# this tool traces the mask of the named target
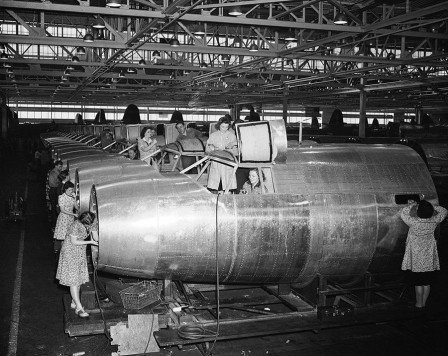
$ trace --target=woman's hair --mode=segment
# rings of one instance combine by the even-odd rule
[[[156,128],[153,126],[146,126],[144,127],[143,127],[140,134],[140,138],[142,138],[143,139],[145,135],[146,131],[150,130],[155,131],[156,131]]]
[[[434,208],[432,204],[429,202],[425,200],[421,200],[418,204],[417,212],[417,216],[420,218],[426,219],[432,217],[434,212]]]
[[[260,187],[261,185],[262,180],[263,182],[265,181],[265,177],[263,171],[260,173],[262,173],[262,177],[261,178],[263,179],[260,179],[260,177],[259,172],[257,168],[251,168],[248,173],[248,177],[251,171],[256,172],[259,179],[258,183],[253,187]]]
[[[58,179],[62,181],[68,177],[69,177],[69,171],[67,170],[63,170],[63,172],[62,170],[58,176]]]
[[[54,162],[54,166],[63,165],[63,161],[61,160],[57,160]]]
[[[64,192],[68,189],[70,188],[74,188],[74,184],[72,182],[68,181],[66,182],[65,182],[63,186],[63,190]]]
[[[78,219],[82,224],[87,225],[92,225],[95,219],[95,214],[91,212],[87,211],[80,214]]]
[[[143,139],[145,135],[146,131],[148,131],[150,128],[148,126],[144,126],[146,127],[143,127],[140,134],[140,138],[141,138]]]
[[[221,124],[225,123],[230,125],[228,126],[230,126],[231,122],[228,118],[224,116],[225,117],[221,117],[215,125],[215,127],[218,131],[220,128]]]

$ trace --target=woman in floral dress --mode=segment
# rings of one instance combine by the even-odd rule
[[[424,308],[430,292],[430,285],[434,277],[435,271],[440,269],[440,265],[439,260],[434,232],[438,224],[442,222],[447,215],[447,210],[439,206],[434,207],[431,203],[425,200],[421,200],[417,205],[415,202],[401,210],[401,218],[409,227],[405,251],[402,264],[402,270],[409,271],[408,276],[411,284],[415,286],[416,301],[415,308]]]
[[[87,265],[86,249],[86,245],[98,245],[98,242],[91,240],[85,240],[90,235],[95,218],[95,214],[88,212],[84,212],[69,226],[65,241],[63,241],[57,270],[56,277],[61,285],[69,286],[72,299],[71,306],[79,317],[85,318],[90,316],[84,309],[80,300],[80,286],[89,281],[89,277]]]
[[[60,249],[61,243],[65,238],[69,225],[73,222],[77,215],[74,211],[75,205],[75,198],[73,194],[74,190],[74,184],[68,181],[64,185],[62,190],[63,192],[58,198],[58,203],[60,210],[57,220],[54,235],[54,252],[57,253]]]

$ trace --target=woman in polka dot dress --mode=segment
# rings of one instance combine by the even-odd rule
[[[95,218],[95,214],[88,212],[84,212],[69,226],[66,238],[62,244],[56,276],[60,284],[65,286],[69,286],[72,299],[72,304],[71,306],[79,317],[84,318],[90,316],[85,311],[80,301],[80,286],[89,281],[89,277],[87,265],[86,250],[86,244],[99,245],[96,241],[86,239],[90,234]]]

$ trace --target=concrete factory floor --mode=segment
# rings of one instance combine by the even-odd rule
[[[68,289],[60,287],[54,279],[57,259],[52,250],[52,238],[44,202],[44,180],[42,175],[38,180],[34,174],[27,174],[26,149],[19,146],[9,154],[2,153],[0,163],[0,198],[2,203],[16,192],[26,200],[25,218],[15,222],[5,218],[0,219],[0,284],[0,355],[43,356],[82,354],[102,356],[108,355],[117,350],[104,335],[71,337],[64,333],[63,307],[62,300]],[[445,229],[440,240],[442,271],[432,289],[427,312],[409,320],[327,329],[316,332],[306,332],[220,342],[215,345],[214,354],[219,355],[372,355],[440,355],[445,353],[448,345],[447,332],[448,328],[448,236]],[[159,353],[165,355],[200,355],[199,351],[191,347],[180,349],[175,347]]]

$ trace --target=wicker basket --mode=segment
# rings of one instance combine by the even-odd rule
[[[152,281],[143,281],[134,285],[119,292],[123,305],[125,309],[136,310],[141,309],[159,300],[160,300],[160,288],[156,282]]]

